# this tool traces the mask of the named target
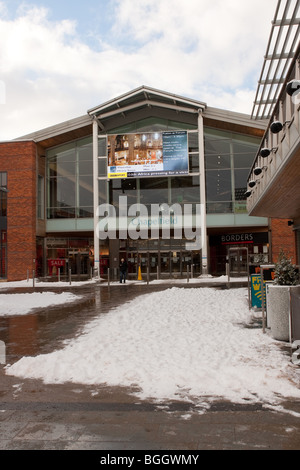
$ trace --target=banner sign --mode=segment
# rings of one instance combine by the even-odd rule
[[[66,263],[65,259],[48,259],[48,266],[53,268],[54,267],[64,267]]]
[[[243,233],[227,234],[212,236],[210,238],[210,244],[214,246],[219,245],[239,245],[262,244],[268,244],[268,232],[255,232],[251,233],[247,233]]]
[[[107,173],[109,179],[119,178],[167,176],[178,175],[185,175],[189,174],[188,139],[186,131],[170,131],[166,132],[159,132],[138,134],[118,135],[114,135],[108,136],[108,169]]]

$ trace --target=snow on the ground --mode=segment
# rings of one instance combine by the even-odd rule
[[[19,315],[25,315],[29,313],[34,309],[39,308],[45,308],[50,306],[59,305],[76,301],[81,297],[70,293],[62,292],[64,293],[45,292],[39,293],[35,292],[33,293],[3,294],[0,294],[0,317],[6,316]]]
[[[211,288],[188,288],[173,287],[164,291],[144,295],[117,308],[89,323],[81,336],[65,343],[64,349],[35,357],[24,357],[16,363],[5,368],[7,374],[25,378],[37,378],[49,383],[60,383],[71,382],[85,384],[133,387],[131,392],[142,399],[167,400],[194,400],[202,406],[220,397],[237,402],[260,402],[275,404],[285,397],[300,398],[299,383],[299,369],[292,364],[290,356],[283,353],[277,342],[260,329],[245,328],[251,321],[252,312],[249,311],[247,289],[218,290]]]
[[[45,308],[52,306],[73,302],[79,299],[81,297],[67,292],[58,293],[43,291],[44,292],[22,293],[13,293],[10,289],[20,288],[25,289],[32,289],[33,285],[32,279],[27,280],[4,282],[0,282],[0,290],[8,290],[7,294],[0,294],[0,317],[16,315],[25,315],[29,313],[34,309],[41,308]],[[84,281],[72,281],[71,286],[69,282],[48,282],[35,280],[35,286],[41,288],[54,288],[59,287],[61,288],[85,286],[89,284],[93,284],[96,280]]]
[[[69,281],[39,281],[37,278],[35,281],[35,287],[54,287],[83,286],[95,283],[95,280],[83,281],[71,281],[71,285]],[[33,279],[28,280],[15,281],[5,282],[0,282],[0,291],[2,287],[2,289],[6,290],[12,288],[33,288]]]
[[[221,276],[215,277],[208,275],[203,276],[195,277],[187,279],[188,278],[174,278],[170,279],[168,278],[158,279],[160,280],[151,278],[150,284],[170,284],[175,285],[180,284],[180,285],[189,283],[198,285],[204,284],[215,285],[222,284],[230,282],[232,285],[241,283],[242,282],[244,283],[248,281],[248,277],[232,277],[228,279],[228,276],[223,275]],[[147,283],[146,275],[143,275],[141,281],[134,279],[130,279],[126,280],[126,284],[143,284]],[[111,281],[109,285],[118,285],[120,281]],[[107,285],[107,280],[102,279],[102,285]]]
[[[169,279],[169,278],[157,280],[158,279],[151,279],[151,284],[171,284],[173,285],[186,283],[197,284],[202,284],[206,283],[218,285],[220,283],[229,282],[232,284],[243,282],[247,282],[248,278],[246,277],[231,277],[228,281],[228,276],[223,275],[221,276],[215,277],[208,275],[190,278],[187,281],[187,278]],[[69,281],[41,281],[37,279],[35,281],[35,286],[43,288],[46,287],[77,287],[84,286],[96,283],[97,281],[101,281],[101,285],[107,285],[108,281],[104,279],[93,278],[92,280],[84,281],[71,281],[71,285]],[[6,290],[12,288],[33,288],[33,279],[28,280],[4,282],[0,282],[0,291],[1,288]],[[127,285],[137,284],[138,285],[147,283],[146,275],[143,275],[142,280],[134,279],[127,279],[126,281]],[[110,286],[119,285],[119,281],[110,280]]]

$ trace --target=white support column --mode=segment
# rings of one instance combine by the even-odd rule
[[[97,210],[99,203],[99,191],[98,168],[98,125],[97,120],[98,119],[94,118],[93,123],[93,194],[94,216],[94,261],[95,275],[96,277],[100,276],[100,258],[99,239],[97,235],[97,227],[98,221]]]
[[[204,211],[202,219],[201,235],[202,237],[202,275],[208,275],[208,261],[207,238],[206,210],[206,190],[205,167],[204,139],[204,134],[203,119],[202,110],[198,110],[198,133],[199,155],[199,160],[200,182],[200,198],[201,210]]]

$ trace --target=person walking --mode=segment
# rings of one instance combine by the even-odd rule
[[[127,269],[128,268],[127,263],[124,259],[125,258],[122,258],[120,264],[120,282],[121,284],[123,280],[125,284],[126,279]]]

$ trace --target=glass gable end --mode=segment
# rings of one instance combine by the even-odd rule
[[[245,194],[247,187],[247,180],[249,172],[254,160],[260,142],[257,138],[213,129],[205,128],[205,152],[206,182],[207,214],[228,213],[247,213],[247,207]]]
[[[48,191],[47,204],[47,218],[50,219],[88,218],[93,217],[93,153],[92,138],[88,138],[82,140],[49,150],[47,156],[47,187]]]

